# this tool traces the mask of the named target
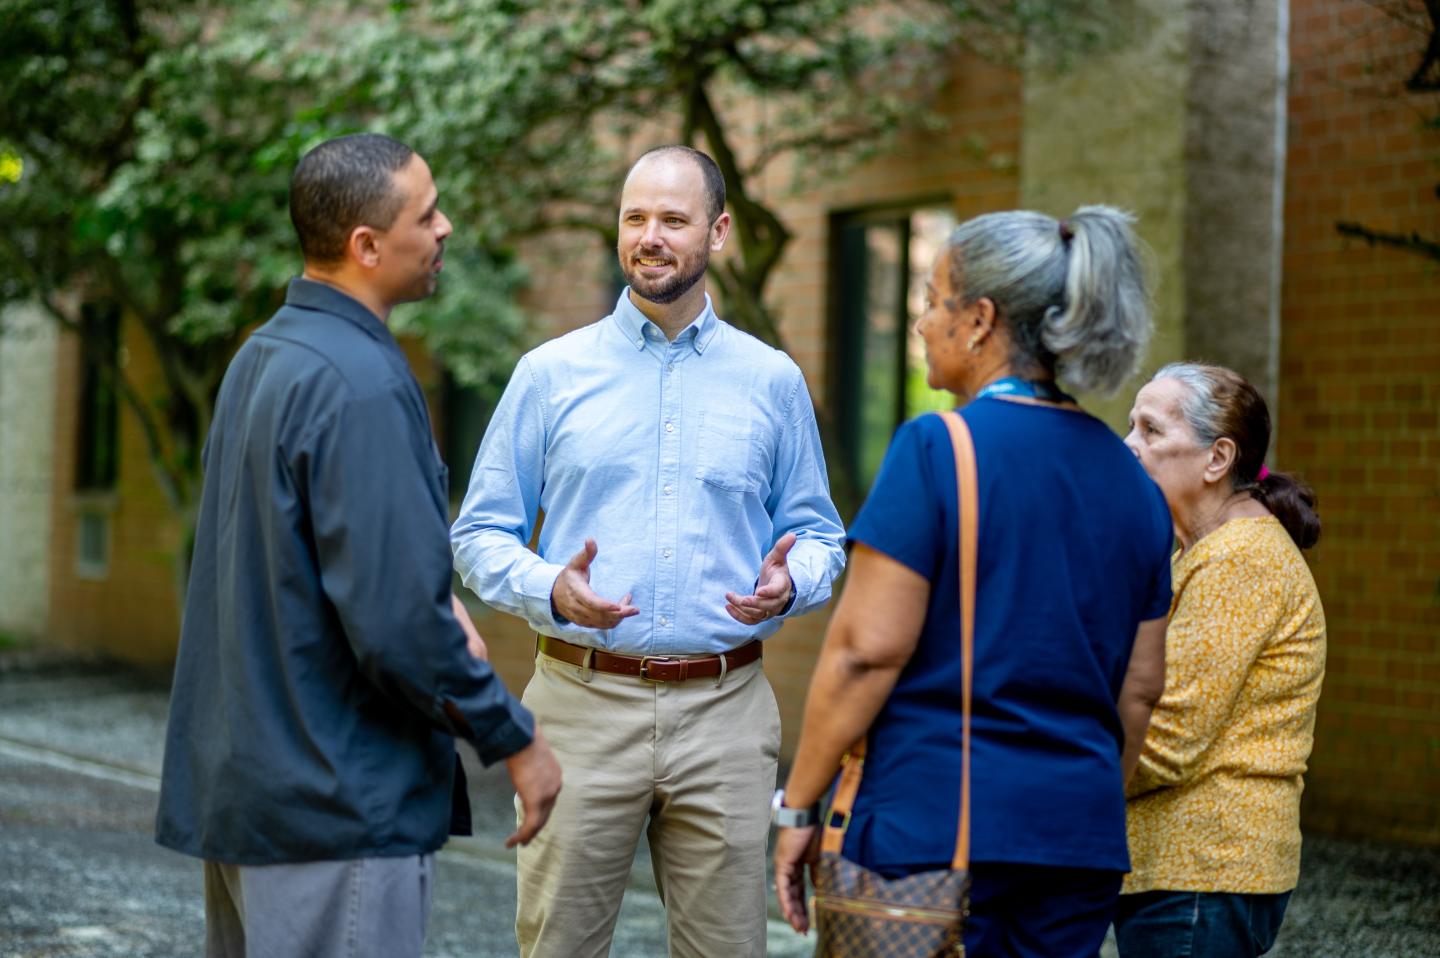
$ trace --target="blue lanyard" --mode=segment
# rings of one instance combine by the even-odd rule
[[[1073,399],[1062,391],[1051,381],[1032,381],[1013,376],[999,379],[986,385],[977,392],[974,398],[978,400],[990,396],[1002,397],[1007,396],[1022,397],[1057,403],[1074,403]]]

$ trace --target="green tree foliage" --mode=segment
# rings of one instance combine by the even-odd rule
[[[379,129],[413,141],[415,111],[386,111],[406,88],[403,59],[382,55],[355,60],[335,37],[352,38],[359,49],[388,37],[388,11],[350,11],[321,18],[299,5],[239,3],[218,7],[197,4],[3,0],[0,9],[0,204],[0,302],[38,300],[60,324],[76,332],[87,303],[118,304],[126,323],[138,324],[159,360],[160,381],[135,382],[122,351],[94,356],[144,433],[158,480],[189,537],[199,486],[199,456],[223,369],[245,331],[272,313],[300,262],[287,211],[288,177],[302,152],[328,137],[363,129]],[[447,207],[460,225],[448,248],[444,295],[400,314],[400,323],[427,335],[461,381],[492,386],[507,376],[521,321],[512,297],[523,277],[519,268],[465,225],[472,211],[462,202]]]
[[[143,330],[160,361],[161,382],[135,382],[119,357],[108,365],[116,388],[146,436],[157,477],[189,534],[198,489],[198,460],[223,368],[245,330],[272,312],[299,263],[285,208],[288,176],[304,150],[331,136],[364,129],[388,132],[415,146],[430,162],[455,229],[439,297],[396,313],[397,329],[421,333],[461,381],[494,389],[509,373],[522,321],[513,298],[527,278],[510,251],[522,237],[558,228],[585,228],[613,246],[618,179],[636,146],[678,138],[710,151],[724,170],[739,250],[717,275],[729,318],[778,345],[781,325],[765,304],[765,287],[790,236],[755,184],[779,160],[814,177],[881,150],[899,134],[937,122],[929,107],[958,49],[1011,61],[1037,46],[1061,52],[1096,40],[1105,16],[1087,0],[716,0],[701,4],[671,0],[452,0],[307,4],[291,0],[237,0],[224,4],[122,0],[0,0],[0,302],[35,300],[73,331],[86,303],[117,305]],[[564,282],[567,269],[547,263],[545,282]]]
[[[1028,48],[1063,57],[1102,38],[1106,4],[1073,0],[901,0],[878,5],[872,0],[633,0],[599,4],[582,0],[452,0],[403,8],[393,24],[411,45],[410,93],[425,101],[412,120],[428,139],[456,153],[465,187],[492,200],[480,214],[491,228],[513,236],[561,226],[592,230],[610,247],[615,241],[614,203],[622,173],[638,148],[675,139],[704,149],[717,160],[725,176],[738,252],[714,275],[724,298],[727,318],[773,344],[784,345],[780,323],[764,300],[767,285],[791,235],[756,186],[777,165],[812,183],[883,150],[903,133],[939,124],[931,105],[954,57],[966,50],[1014,64]]]

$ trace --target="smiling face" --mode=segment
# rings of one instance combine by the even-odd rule
[[[380,254],[375,271],[375,278],[390,303],[412,302],[426,298],[434,293],[443,261],[443,244],[452,231],[452,224],[438,208],[438,193],[428,166],[418,154],[394,174],[395,189],[404,197],[404,204],[388,229],[375,231]]]
[[[631,171],[622,190],[617,249],[620,266],[633,293],[655,304],[674,304],[698,285],[706,272],[710,253],[722,249],[730,218],[724,212],[711,224],[706,214],[705,185],[699,165],[683,155],[662,153],[642,159]]]
[[[1182,412],[1182,402],[1188,395],[1188,387],[1174,379],[1165,378],[1151,381],[1139,391],[1129,416],[1130,430],[1124,441],[1164,493],[1173,513],[1200,498],[1206,490],[1207,467],[1212,464],[1212,446],[1202,445]]]

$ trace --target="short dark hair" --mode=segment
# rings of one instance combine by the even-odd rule
[[[676,154],[690,158],[699,168],[704,182],[706,211],[709,222],[713,224],[724,211],[726,200],[726,189],[723,175],[715,161],[705,153],[685,145],[673,144],[659,146],[648,150],[635,160],[631,167],[631,171],[645,159],[653,156]]]
[[[334,138],[315,147],[302,158],[292,177],[290,191],[290,213],[306,262],[333,263],[342,259],[351,232],[361,224],[388,230],[404,204],[405,198],[396,187],[393,177],[414,155],[413,149],[383,134],[363,133]]]

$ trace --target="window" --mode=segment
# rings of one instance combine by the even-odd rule
[[[119,440],[118,393],[115,380],[119,358],[119,311],[111,305],[88,304],[82,308],[80,320],[81,357],[80,370],[80,393],[77,414],[75,477],[76,543],[75,574],[82,579],[103,580],[108,574],[111,514],[115,506],[114,491],[118,475]]]
[[[110,547],[110,519],[109,510],[99,503],[84,503],[77,514],[77,534],[76,573],[79,578],[101,580],[107,578]]]
[[[82,310],[80,330],[81,342],[81,388],[78,416],[75,487],[78,492],[108,491],[114,488],[118,473],[118,394],[114,384],[119,346],[119,310],[109,306],[87,305]]]
[[[493,404],[487,401],[482,390],[460,384],[448,371],[443,371],[441,383],[441,453],[449,469],[449,485],[448,494],[453,511],[457,511],[467,491],[469,477],[483,437],[493,411]]]
[[[904,421],[926,411],[954,408],[953,395],[927,387],[924,345],[912,327],[923,309],[925,283],[938,251],[957,221],[947,205],[935,205],[835,214],[831,222],[832,404],[844,464],[862,496],[873,482],[895,428]]]

